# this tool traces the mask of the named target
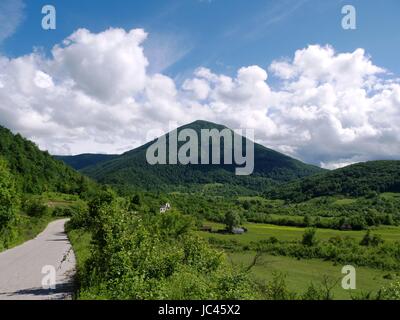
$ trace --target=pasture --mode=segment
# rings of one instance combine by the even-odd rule
[[[285,226],[280,226],[267,224],[249,223],[245,223],[243,226],[249,230],[245,234],[239,235],[212,233],[197,231],[198,234],[207,239],[212,237],[222,240],[235,240],[241,244],[248,244],[262,240],[266,240],[271,237],[275,237],[279,240],[284,241],[300,241],[306,228]],[[316,236],[318,240],[328,240],[333,237],[348,237],[360,241],[366,233],[366,231],[345,231],[330,229],[319,229],[317,231]],[[372,233],[381,235],[385,241],[400,241],[400,227],[388,226],[383,226],[381,227],[375,227],[371,228]],[[207,222],[205,225],[212,226],[214,231],[224,229],[224,225],[219,223]]]

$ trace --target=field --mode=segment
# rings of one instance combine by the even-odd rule
[[[355,298],[370,293],[376,294],[381,288],[390,284],[394,279],[400,279],[400,273],[394,271],[390,272],[367,267],[356,267],[356,290],[346,291],[341,286],[341,279],[345,276],[340,272],[344,265],[320,259],[298,259],[293,257],[279,256],[263,253],[251,271],[252,276],[264,283],[271,281],[276,273],[285,274],[285,280],[289,290],[298,294],[304,293],[310,285],[322,286],[322,282],[326,276],[331,283],[335,285],[332,291],[334,298],[339,300]],[[238,235],[211,233],[197,231],[198,234],[207,239],[214,238],[227,241],[232,241],[243,246],[256,242],[274,237],[281,241],[301,241],[305,228],[248,223],[243,226],[249,230],[244,235]],[[367,231],[344,231],[329,229],[318,229],[316,235],[318,240],[327,240],[335,236],[349,237],[359,241],[364,237]],[[251,265],[256,253],[252,251],[233,250],[227,252],[228,257],[232,264],[239,268],[245,268]],[[384,240],[388,242],[400,241],[400,227],[373,227],[373,233],[381,235]],[[211,227],[216,231],[224,228],[223,224],[209,222],[205,224]]]
[[[248,223],[243,226],[248,229],[248,232],[242,235],[230,235],[204,232],[200,231],[198,232],[202,237],[211,238],[211,237],[223,240],[235,240],[242,244],[249,244],[249,243],[267,239],[271,237],[275,237],[279,240],[288,241],[297,241],[301,240],[303,233],[304,235],[305,228],[298,227],[280,226],[265,224]],[[323,240],[327,240],[333,237],[339,236],[344,237],[349,237],[357,240],[361,240],[367,231],[344,231],[329,229],[318,229],[317,234],[317,239]],[[384,226],[386,227],[378,227],[372,228],[373,233],[381,235],[385,241],[400,241],[400,227]],[[223,224],[209,222],[205,225],[212,226],[214,231],[225,228]]]
[[[349,291],[342,289],[341,284],[341,280],[344,275],[340,274],[342,266],[325,261],[315,259],[311,260],[298,260],[293,258],[267,255],[263,255],[256,266],[251,271],[252,275],[260,280],[268,281],[272,280],[274,273],[279,272],[286,275],[286,280],[289,290],[299,293],[303,293],[312,282],[315,285],[321,285],[324,276],[328,276],[332,283],[337,283],[332,291],[335,299],[343,300],[358,296],[362,293],[374,292],[375,293],[384,286],[388,285],[391,281],[384,278],[387,273],[370,268],[360,267],[356,269],[357,275],[356,288],[358,289]],[[234,265],[246,267],[252,263],[255,253],[251,252],[234,252],[227,255]]]

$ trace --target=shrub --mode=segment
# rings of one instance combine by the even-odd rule
[[[133,214],[129,209],[129,203],[102,197],[107,201],[96,200],[91,203],[89,228],[92,232],[92,253],[81,273],[81,298],[101,297],[107,299],[249,299],[254,297],[251,283],[246,274],[232,270],[226,263],[222,253],[210,247],[205,241],[189,232],[190,220],[178,212],[169,212],[164,215]],[[71,223],[77,218],[72,218]]]
[[[324,300],[324,297],[326,297],[326,295],[322,289],[316,286],[312,283],[308,286],[308,287],[304,294],[301,296],[302,300],[310,300],[314,301],[319,300]]]
[[[305,246],[312,246],[316,244],[316,229],[314,228],[309,228],[307,229],[306,229],[303,235],[302,244]]]
[[[383,243],[384,243],[384,241],[380,235],[371,235],[371,233],[369,229],[363,238],[360,243],[360,245],[365,246],[373,246],[375,247]]]
[[[72,217],[74,214],[74,210],[70,207],[57,207],[53,209],[52,215],[55,217]]]
[[[385,287],[380,290],[380,298],[384,300],[400,300],[400,281],[397,281],[392,283],[387,287]]]
[[[24,209],[25,213],[31,217],[42,217],[48,214],[49,210],[48,206],[43,203],[40,199],[31,199],[26,201],[24,205]]]
[[[8,169],[6,162],[0,158],[0,232],[4,228],[16,218],[16,214],[19,208],[19,197],[14,181],[14,179]]]
[[[289,291],[286,281],[286,275],[284,274],[275,272],[271,281],[267,283],[263,283],[259,282],[256,283],[259,291],[264,299],[269,300],[292,300],[296,298],[295,294]]]
[[[226,227],[227,231],[232,232],[232,231],[235,227],[239,226],[242,220],[240,215],[236,212],[229,211],[225,216],[224,222],[226,225]]]

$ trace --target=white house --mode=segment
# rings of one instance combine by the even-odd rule
[[[171,207],[170,203],[166,203],[166,204],[160,207],[160,213],[166,213],[169,209],[170,211]]]

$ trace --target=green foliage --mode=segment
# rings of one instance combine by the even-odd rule
[[[367,246],[378,246],[383,243],[384,243],[384,241],[380,235],[375,235],[377,234],[371,235],[371,233],[369,229],[363,238],[360,243],[360,245]]]
[[[304,217],[304,221],[303,221],[305,226],[310,227],[312,226],[312,217],[311,219],[310,215],[306,214]]]
[[[379,193],[388,192],[400,192],[400,161],[370,161],[372,162],[360,163],[329,172],[322,173],[285,184],[269,190],[265,195],[268,197],[283,199],[293,202],[300,202],[314,198],[324,196],[340,195],[356,197],[364,196],[368,199],[375,199]]]
[[[270,300],[291,300],[295,299],[296,295],[295,293],[290,292],[287,286],[286,279],[286,275],[281,273],[273,273],[273,279],[269,282],[265,284],[258,282],[258,289],[261,293],[263,299]]]
[[[184,216],[178,212],[174,211],[168,211],[167,213],[163,214],[157,219],[155,224],[154,224],[157,228],[156,232],[158,232],[161,236],[166,237],[170,237],[177,238],[182,235],[187,234],[192,228],[194,224],[193,219],[189,216]]]
[[[162,191],[166,192],[175,191],[197,191],[205,185],[213,185],[220,184],[223,188],[218,188],[218,192],[234,194],[251,194],[258,193],[267,187],[278,182],[285,182],[324,171],[317,167],[308,165],[272,150],[255,143],[254,175],[250,176],[235,176],[235,165],[223,165],[223,143],[221,143],[221,165],[148,165],[146,158],[146,151],[152,142],[147,144],[110,160],[84,168],[82,172],[100,182],[115,186],[122,191],[129,189],[129,191]],[[203,121],[197,121],[178,129],[178,131],[190,128],[200,133],[200,129],[215,129],[222,130],[227,128],[216,124]],[[179,147],[184,143],[180,142]]]
[[[17,212],[19,208],[19,196],[14,182],[14,178],[10,172],[8,168],[7,164],[4,160],[0,158],[0,232],[10,224],[16,217]]]
[[[40,198],[31,198],[27,200],[26,200],[23,205],[23,210],[28,216],[33,217],[42,217],[49,214],[49,207],[45,204],[43,202]]]
[[[225,217],[224,222],[226,226],[226,230],[230,232],[232,232],[233,229],[237,227],[242,223],[242,219],[240,215],[236,212],[234,211],[230,211],[226,213]]]
[[[11,223],[5,228],[0,233],[0,252],[6,249],[12,248],[36,237],[39,233],[43,231],[51,220],[51,216],[35,217],[31,217],[24,215],[17,215],[15,221]]]
[[[303,235],[302,242],[303,245],[306,246],[314,246],[316,243],[317,242],[316,237],[316,229],[314,228],[310,228],[306,229]]]
[[[387,197],[384,193],[374,200],[364,198],[346,199],[339,197],[327,197],[314,199],[301,203],[286,203],[281,200],[271,200],[260,197],[215,196],[198,193],[191,194],[183,193],[168,194],[168,201],[173,202],[175,207],[185,214],[194,216],[199,220],[205,219],[211,221],[224,223],[225,215],[230,212],[236,212],[245,220],[249,222],[300,227],[312,227],[345,230],[364,230],[374,226],[389,225],[397,225],[400,221],[400,197]],[[146,195],[146,201],[150,198]],[[249,207],[248,211],[243,207]]]
[[[87,167],[96,165],[113,159],[117,157],[117,155],[95,154],[80,154],[82,155],[70,156],[54,156],[55,159],[62,161],[68,165],[76,170],[81,170]]]
[[[135,213],[129,210],[130,201],[116,197],[112,192],[105,191],[90,202],[86,220],[73,216],[68,226],[69,230],[83,220],[87,230],[91,231],[92,237],[91,254],[80,273],[80,281],[81,285],[80,298],[133,299],[241,299],[253,298],[252,288],[249,280],[246,275],[231,269],[225,262],[222,253],[209,247],[207,243],[191,233],[192,219],[172,210],[165,214]]]
[[[84,196],[92,190],[96,186],[88,179],[83,177],[78,173],[60,161],[56,160],[47,153],[40,151],[35,144],[25,139],[18,134],[14,135],[7,129],[0,126],[0,156],[7,160],[9,168],[17,183],[17,187],[22,193],[40,194],[47,191],[54,191],[64,193],[74,193]]]
[[[345,237],[335,237],[325,241],[319,240],[311,246],[302,244],[302,241],[272,241],[268,239],[247,244],[241,244],[237,241],[225,240],[210,238],[210,242],[213,246],[233,251],[257,250],[268,254],[291,257],[299,259],[320,259],[345,265],[346,264],[369,267],[389,271],[400,271],[400,242],[395,242],[391,243],[387,242],[381,243],[376,246],[361,246],[358,241]]]
[[[52,212],[52,216],[55,217],[70,217],[74,215],[75,213],[73,209],[71,207],[67,206],[68,207],[56,207]]]
[[[326,296],[321,288],[317,286],[313,283],[312,282],[302,296],[302,300],[312,300],[310,301],[324,300],[324,299]]]
[[[380,294],[380,299],[387,300],[400,300],[400,281],[397,281],[390,284],[390,285],[381,289]]]

